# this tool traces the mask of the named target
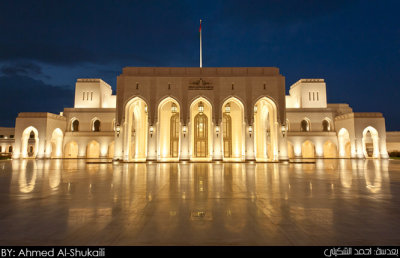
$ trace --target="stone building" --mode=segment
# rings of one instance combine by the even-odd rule
[[[385,120],[381,113],[355,113],[348,104],[327,104],[326,85],[323,79],[301,79],[290,87],[289,95],[285,95],[285,78],[276,67],[226,68],[174,68],[126,67],[117,79],[117,94],[113,96],[111,87],[100,79],[78,79],[76,83],[74,108],[66,108],[59,115],[47,113],[21,113],[17,116],[13,143],[4,145],[0,137],[0,146],[13,146],[13,158],[111,158],[118,160],[135,162],[148,161],[252,161],[263,162],[285,160],[296,158],[388,158]]]

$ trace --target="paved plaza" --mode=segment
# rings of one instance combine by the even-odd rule
[[[93,160],[73,159],[0,161],[0,245],[274,245],[400,245],[400,160],[365,160],[333,159],[300,161],[293,163],[126,163],[113,164],[109,161],[97,162]]]

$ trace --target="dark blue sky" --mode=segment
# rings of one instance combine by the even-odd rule
[[[299,78],[324,78],[327,84],[328,102],[333,103],[348,103],[357,112],[382,112],[386,119],[387,130],[400,130],[399,94],[400,78],[400,1],[340,1],[266,1],[216,1],[99,1],[0,1],[0,105],[0,126],[13,126],[18,112],[31,111],[46,111],[58,113],[65,107],[73,107],[74,85],[77,78],[102,78],[115,89],[117,76],[125,66],[199,66],[199,19],[203,19],[203,67],[240,66],[277,66],[286,78],[286,89]]]

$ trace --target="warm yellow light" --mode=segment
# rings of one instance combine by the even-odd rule
[[[204,106],[203,102],[200,101],[198,105],[198,111],[199,113],[203,113],[204,111]]]
[[[171,106],[171,111],[172,113],[176,113],[177,111],[177,105],[174,103],[172,103]]]
[[[231,111],[230,107],[230,103],[227,103],[225,106],[225,111],[226,113],[230,113],[230,109]]]

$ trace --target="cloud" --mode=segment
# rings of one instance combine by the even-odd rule
[[[4,75],[6,76],[25,75],[43,75],[42,70],[40,66],[31,62],[17,62],[19,63],[12,64],[8,64],[4,65],[0,68],[0,72]]]
[[[62,111],[66,107],[73,107],[74,97],[74,90],[72,86],[58,87],[47,84],[40,80],[36,80],[28,76],[14,75],[0,76],[0,111],[1,109],[0,116],[1,126],[14,126],[16,118],[20,112],[49,112],[57,114]]]

